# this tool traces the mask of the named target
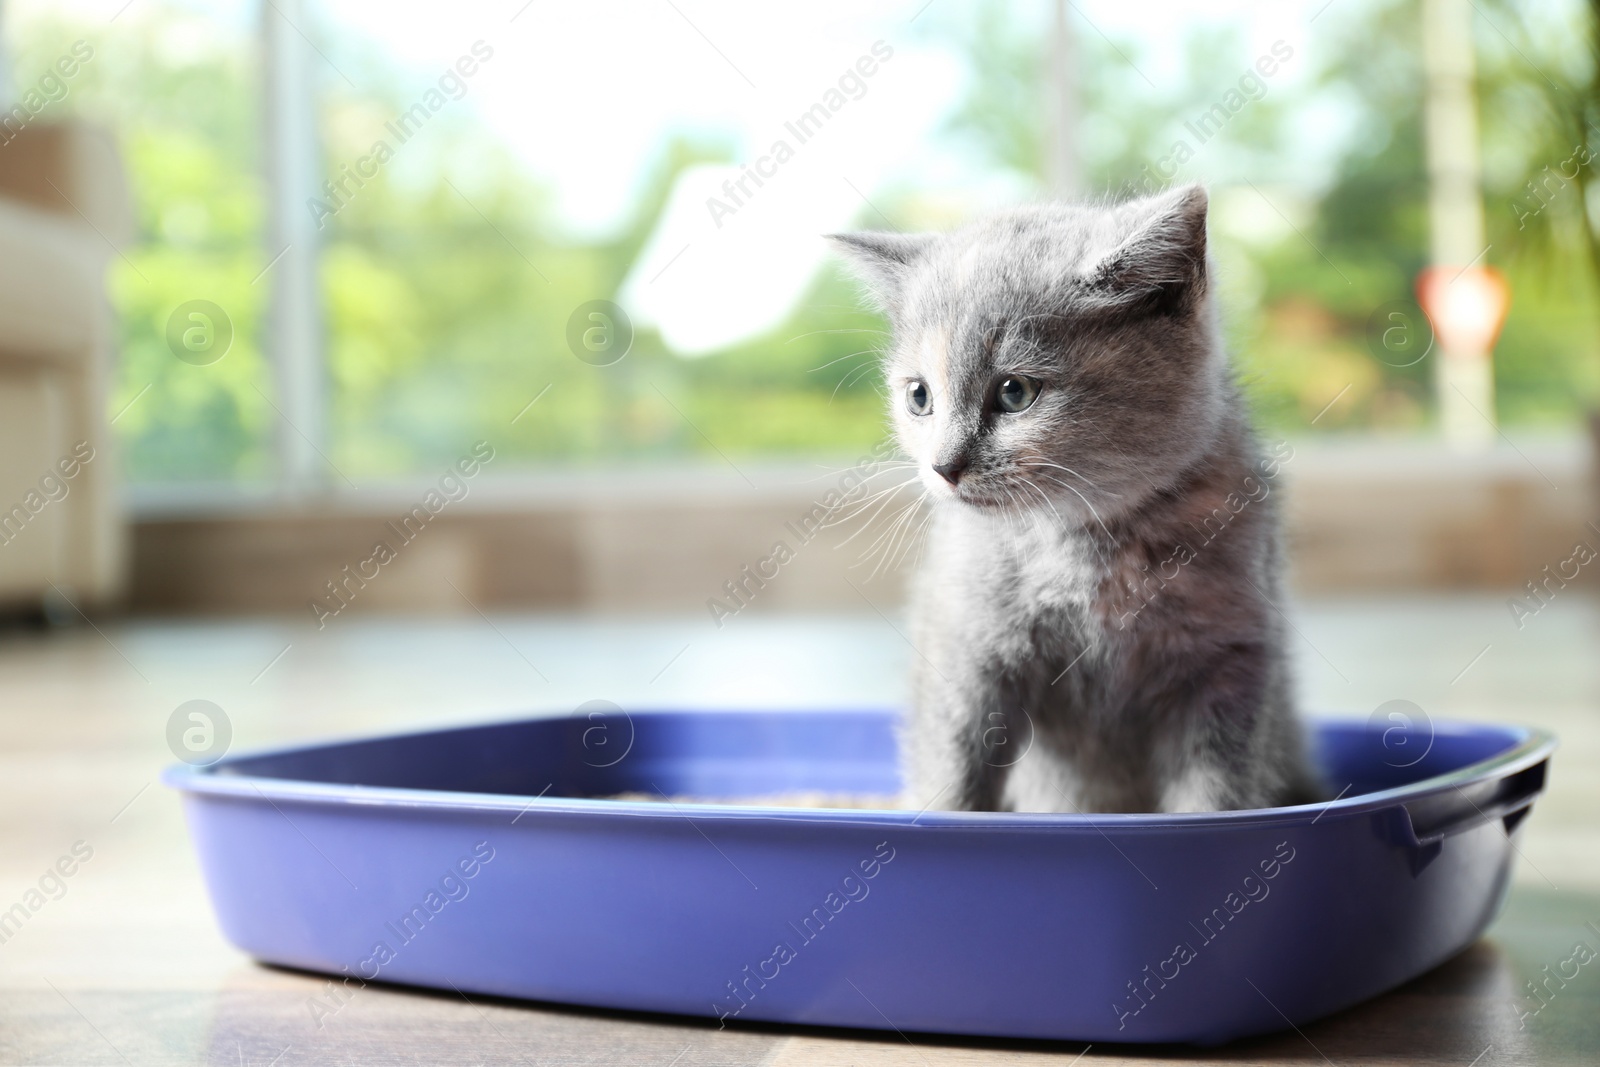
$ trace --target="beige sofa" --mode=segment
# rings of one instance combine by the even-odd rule
[[[73,615],[75,606],[113,602],[121,591],[125,540],[115,496],[116,464],[106,409],[107,385],[116,349],[116,330],[106,291],[107,264],[132,231],[131,211],[118,152],[106,133],[81,125],[27,126],[0,143],[0,611],[46,609],[50,615]]]

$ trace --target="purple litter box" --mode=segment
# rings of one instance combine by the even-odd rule
[[[894,714],[887,712],[674,712],[567,715],[290,749],[168,770],[164,781],[180,790],[219,923],[231,942],[263,961],[335,975],[492,995],[733,1020],[1084,1041],[1216,1043],[1305,1023],[1399,986],[1459,952],[1481,935],[1506,897],[1516,831],[1543,787],[1555,739],[1541,731],[1499,726],[1437,724],[1424,756],[1397,768],[1378,725],[1324,719],[1312,729],[1319,763],[1341,798],[1320,806],[1177,815],[999,814],[731,806],[592,799],[621,793],[746,797],[805,790],[883,795],[898,790]]]

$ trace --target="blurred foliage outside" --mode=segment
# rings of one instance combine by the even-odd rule
[[[540,189],[462,113],[446,110],[428,133],[449,143],[379,172],[328,225],[322,259],[332,461],[356,479],[425,472],[453,460],[472,439],[487,437],[511,464],[637,461],[699,455],[798,457],[863,453],[884,434],[874,350],[882,325],[842,273],[827,270],[781,328],[704,359],[682,360],[645,330],[622,362],[600,370],[576,360],[565,346],[567,316],[581,302],[616,293],[684,166],[734,159],[729,146],[669,136],[628,224],[604,242],[577,243],[557,237]],[[1317,84],[1255,100],[1223,132],[1230,182],[1213,173],[1213,234],[1227,331],[1240,372],[1267,433],[1298,433],[1348,386],[1314,431],[1426,432],[1432,418],[1428,362],[1393,368],[1372,354],[1367,320],[1379,305],[1408,298],[1427,245],[1417,5],[1391,0],[1328,26]],[[148,389],[116,423],[135,482],[270,482],[275,414],[262,334],[269,278],[256,132],[260,110],[254,53],[174,48],[158,17],[118,27],[116,48],[101,46],[104,30],[48,15],[12,26],[13,68],[22,81],[82,36],[98,49],[58,112],[75,111],[118,130],[136,197],[139,239],[111,269],[123,344],[112,411]],[[1573,155],[1575,132],[1560,101],[1596,82],[1593,16],[1575,8],[1568,27],[1529,28],[1508,5],[1485,5],[1479,20],[1479,65],[1490,261],[1510,276],[1514,301],[1494,365],[1501,419],[1511,427],[1569,427],[1600,393],[1600,305],[1587,249],[1572,233],[1600,208],[1570,181],[1533,198],[1528,182]],[[1188,44],[1183,98],[1156,99],[1123,57],[1140,61],[1136,43],[1081,35],[1084,143],[1089,188],[1113,194],[1135,189],[1185,116],[1201,110],[1252,61],[1240,42],[1202,34]],[[925,33],[961,44],[975,71],[968,98],[943,136],[1043,188],[1045,91],[1040,35],[989,3],[930,18]],[[363,95],[332,79],[323,93],[323,159],[328,169],[366,154],[372,131],[415,92],[371,55],[359,55]],[[1326,188],[1309,192],[1279,182],[1280,161],[1294,154],[1306,94],[1328,94],[1354,115],[1359,129]],[[236,326],[233,348],[220,363],[198,368],[173,359],[162,337],[171,309],[198,296],[224,306]],[[873,195],[898,229],[950,226],[963,212],[946,192],[906,186]],[[549,384],[536,416],[510,420]]]

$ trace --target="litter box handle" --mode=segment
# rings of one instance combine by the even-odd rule
[[[1394,844],[1423,848],[1439,845],[1447,837],[1499,820],[1508,836],[1521,821],[1545,786],[1547,761],[1542,760],[1533,766],[1509,776],[1451,788],[1439,793],[1400,804],[1386,811],[1386,836]]]

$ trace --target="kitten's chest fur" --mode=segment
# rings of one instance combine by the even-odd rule
[[[946,515],[921,582],[940,599],[923,618],[923,628],[953,686],[999,687],[1012,752],[1029,749],[1028,759],[1006,769],[1002,805],[1015,810],[1150,810],[1159,798],[1161,772],[1151,761],[1152,737],[1172,732],[1160,715],[1171,676],[1160,666],[1174,653],[1171,622],[1148,608],[1132,618],[1124,590],[1142,574],[1137,561],[1145,556],[1144,545],[1119,543],[1041,521],[996,528],[986,516]]]
[[[1115,617],[1107,590],[1123,568],[1120,549],[1109,550],[1082,532],[1033,521],[1007,524],[985,516],[944,515],[935,534],[941,549],[931,557],[924,579],[930,584],[959,591],[961,621],[950,620],[962,633],[962,643],[968,652],[1023,680],[1055,680],[1069,665],[1080,678],[1094,677],[1101,688],[1113,681],[1123,642],[1106,622]],[[1080,688],[1069,684],[1062,693]]]

